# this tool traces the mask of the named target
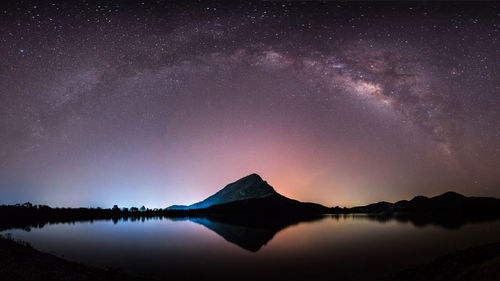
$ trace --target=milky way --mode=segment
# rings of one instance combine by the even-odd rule
[[[500,10],[497,3],[331,3],[178,4],[151,2],[124,4],[86,1],[67,3],[13,1],[2,5],[0,31],[1,46],[0,117],[0,203],[17,203],[26,200],[60,206],[110,206],[115,203],[125,206],[143,204],[153,207],[191,203],[202,199],[228,183],[256,171],[280,192],[296,199],[332,205],[352,205],[381,200],[395,200],[419,194],[433,195],[451,189],[470,195],[500,196],[500,101],[499,46]]]

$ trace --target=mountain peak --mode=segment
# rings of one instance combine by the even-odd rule
[[[256,173],[253,173],[229,184],[211,196],[200,202],[187,206],[172,206],[171,209],[197,209],[206,208],[215,205],[227,203],[236,201],[267,197],[278,193],[273,188]]]
[[[263,180],[258,174],[254,173],[253,173],[249,175],[240,179],[240,180],[245,179],[250,179],[263,181]]]
[[[435,197],[440,198],[456,199],[460,199],[465,198],[465,196],[459,193],[453,191],[449,191]]]
[[[409,201],[414,203],[417,202],[422,202],[428,200],[429,198],[425,196],[420,195],[416,196],[412,199]]]

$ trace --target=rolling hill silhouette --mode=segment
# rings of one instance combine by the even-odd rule
[[[488,197],[467,197],[454,191],[450,191],[434,197],[417,196],[410,200],[402,200],[395,203],[383,202],[385,201],[363,206],[351,208],[350,211],[354,213],[369,213],[392,212],[423,213],[447,213],[452,212],[456,214],[464,212],[471,213],[480,213],[484,214],[491,213],[500,213],[500,199]]]

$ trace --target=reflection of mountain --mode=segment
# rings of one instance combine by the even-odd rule
[[[248,227],[219,222],[203,217],[194,217],[189,219],[189,220],[202,225],[213,231],[228,241],[250,251],[254,252],[258,251],[261,247],[269,242],[274,236],[276,232],[270,229]]]
[[[240,247],[253,252],[257,252],[261,247],[265,245],[273,238],[275,234],[289,226],[302,222],[319,220],[324,217],[320,215],[296,216],[268,216],[244,215],[239,216],[225,215],[221,215],[200,216],[188,217],[184,218],[204,226],[221,236],[226,240]]]
[[[256,174],[252,174],[234,182],[229,184],[213,195],[200,202],[188,206],[180,205],[175,205],[168,208],[170,210],[189,210],[204,209],[208,212],[252,212],[256,211],[261,212],[305,212],[326,213],[330,212],[330,209],[319,204],[309,203],[305,203],[290,199],[277,193],[269,184]]]
[[[470,223],[479,223],[500,220],[500,214],[496,213],[485,214],[465,213],[396,213],[391,212],[389,213],[374,213],[358,215],[357,218],[365,218],[378,221],[383,223],[389,221],[394,220],[401,223],[410,223],[417,227],[424,227],[430,225],[434,225],[449,229],[459,229],[464,225]]]

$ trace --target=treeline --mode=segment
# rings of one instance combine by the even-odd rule
[[[448,192],[431,198],[418,196],[408,201],[404,200],[395,203],[381,202],[359,207],[347,208],[334,207],[328,208],[318,204],[308,203],[302,203],[294,200],[272,197],[248,199],[213,206],[203,209],[176,210],[170,209],[149,209],[144,206],[140,207],[120,208],[116,205],[109,209],[97,208],[54,208],[44,205],[34,205],[28,202],[21,204],[0,206],[0,230],[12,228],[18,228],[41,227],[48,223],[57,223],[100,220],[112,220],[117,222],[121,219],[129,219],[133,220],[157,217],[184,217],[217,214],[224,214],[253,215],[258,217],[269,216],[282,216],[299,217],[305,214],[337,214],[356,213],[373,214],[378,219],[394,219],[413,222],[418,225],[427,223],[460,225],[467,221],[475,221],[488,220],[500,218],[500,199],[483,197],[467,197],[455,192]]]
[[[119,208],[116,204],[113,208],[55,208],[45,205],[35,205],[27,201],[26,203],[13,205],[0,205],[0,230],[15,228],[29,229],[31,227],[42,227],[46,224],[57,223],[73,223],[78,221],[111,220],[117,222],[121,219],[128,219],[135,220],[143,218],[144,219],[156,217],[172,217],[198,213],[196,210],[187,211],[183,210],[151,209],[144,207]]]
[[[156,209],[149,209],[144,206],[140,207],[121,208],[115,204],[112,208],[55,208],[45,205],[35,205],[29,202],[23,204],[9,205],[0,205],[0,231],[5,229],[18,228],[29,230],[32,226],[40,228],[47,224],[62,223],[74,223],[79,221],[112,220],[116,223],[120,220],[146,220],[151,218],[174,217],[185,217],[212,214],[227,213],[225,209],[220,210],[217,208],[182,210]],[[247,213],[254,214],[272,214],[272,211],[263,208],[262,210],[247,210]],[[346,208],[330,208],[330,213],[344,213],[348,211]],[[288,213],[286,209],[281,211],[284,213]]]

